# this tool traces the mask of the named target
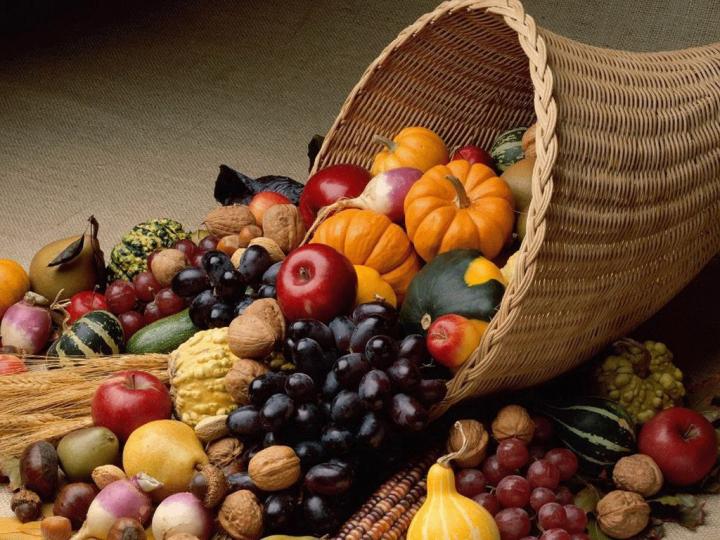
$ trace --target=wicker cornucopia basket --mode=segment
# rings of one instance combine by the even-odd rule
[[[471,141],[487,148],[499,131],[537,121],[537,153],[526,236],[517,259],[515,277],[478,350],[451,382],[448,395],[436,413],[467,397],[540,383],[574,367],[651,316],[685,286],[720,249],[720,44],[674,52],[630,53],[587,46],[539,28],[517,0],[457,0],[445,2],[402,32],[372,63],[348,97],[316,160],[315,170],[341,161],[369,166],[378,148],[371,143],[373,134],[394,135],[405,125],[421,125],[436,130],[451,148]]]

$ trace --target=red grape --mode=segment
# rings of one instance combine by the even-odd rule
[[[556,502],[563,505],[572,504],[574,501],[574,496],[572,492],[567,486],[562,486],[557,489],[556,494]]]
[[[563,506],[553,501],[542,506],[539,510],[537,515],[538,525],[544,530],[560,528],[561,530],[565,527],[567,519],[565,510]]]
[[[561,481],[566,481],[574,476],[578,469],[578,460],[575,454],[567,448],[556,448],[547,452],[545,459],[555,465],[558,469],[560,473],[560,477]]]
[[[533,416],[533,420],[535,424],[535,430],[533,436],[532,442],[540,445],[547,444],[552,441],[554,434],[554,427],[551,420],[543,416]]]
[[[577,532],[578,533],[584,532],[588,524],[587,516],[584,510],[577,506],[570,504],[564,506],[566,517],[566,524],[565,529],[571,533]]]
[[[479,504],[483,507],[493,516],[497,514],[500,509],[500,506],[497,500],[496,496],[490,493],[481,493],[473,497],[474,501]]]
[[[107,287],[105,295],[109,311],[117,315],[133,310],[137,302],[137,297],[135,288],[131,282],[123,280],[115,280]]]
[[[203,268],[203,264],[202,261],[203,256],[206,252],[205,250],[197,249],[193,254],[190,259],[190,263],[194,266],[198,268]]]
[[[571,540],[571,536],[568,532],[564,530],[559,528],[554,529],[546,530],[539,539],[542,540]]]
[[[136,311],[128,311],[117,316],[123,327],[126,342],[134,333],[135,333],[143,327],[145,326],[145,320],[142,314]]]
[[[146,262],[148,271],[151,271],[151,265],[154,258],[160,250],[158,249],[149,254],[146,259]]]
[[[527,474],[527,478],[532,488],[539,487],[545,487],[551,489],[557,489],[560,479],[560,473],[558,469],[555,465],[544,459],[542,459],[532,463],[528,469]]]
[[[161,286],[151,272],[140,272],[133,279],[133,284],[135,288],[136,294],[139,299],[144,302],[151,302],[154,298],[156,293],[162,288]]]
[[[538,540],[538,537],[534,536],[526,536],[519,540]]]
[[[171,288],[165,288],[158,291],[154,301],[157,305],[163,317],[177,313],[185,308],[185,303],[184,299],[173,292]]]
[[[485,492],[486,482],[483,473],[477,469],[462,469],[456,476],[455,482],[457,491],[464,496],[471,498],[481,493]]]
[[[193,241],[188,239],[176,241],[176,243],[172,246],[176,249],[180,251],[185,255],[187,260],[189,261],[197,248],[197,247]]]
[[[570,540],[591,540],[588,534],[586,533],[571,533],[570,536]]]
[[[500,465],[496,455],[490,455],[485,461],[482,466],[482,471],[485,477],[486,483],[487,483],[493,486],[497,486],[501,479],[513,473],[512,470],[506,469]]]
[[[529,453],[530,461],[536,461],[544,458],[546,451],[545,447],[538,445],[533,445],[529,447]]]
[[[551,502],[557,502],[555,493],[551,490],[547,488],[542,487],[538,487],[533,489],[530,496],[530,505],[532,509],[536,512],[544,505]]]
[[[510,438],[504,440],[499,443],[496,453],[500,465],[507,469],[513,470],[518,469],[526,465],[529,460],[529,453],[526,444],[521,440],[517,438]]]
[[[531,527],[529,516],[525,510],[518,508],[509,508],[500,511],[495,516],[495,520],[501,535],[501,540],[519,540],[530,533]]]
[[[216,250],[219,239],[212,235],[208,235],[203,238],[198,242],[197,246],[200,250],[205,251]]]
[[[496,491],[496,496],[498,501],[502,507],[507,508],[515,507],[520,508],[527,506],[530,498],[530,486],[526,479],[521,476],[516,475],[512,475],[504,478],[499,482]]]
[[[163,316],[157,304],[154,301],[149,303],[145,306],[144,315],[144,320],[146,325],[148,325],[164,317]]]

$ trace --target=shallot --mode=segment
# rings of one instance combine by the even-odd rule
[[[48,341],[52,325],[52,319],[48,300],[36,293],[28,292],[22,300],[12,305],[5,313],[0,324],[0,335],[4,346],[11,346],[24,354],[37,354],[44,348]]]
[[[173,535],[183,533],[190,534],[196,536],[201,540],[208,540],[211,536],[213,525],[213,518],[210,512],[204,507],[199,499],[189,492],[183,492],[169,496],[159,504],[154,514],[152,522],[152,531],[154,538],[159,540],[169,538]]]

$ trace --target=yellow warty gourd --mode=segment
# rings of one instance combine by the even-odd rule
[[[406,538],[410,540],[500,540],[500,534],[492,515],[471,499],[463,496],[456,491],[454,473],[449,461],[463,454],[468,447],[466,438],[460,451],[441,457],[430,469],[427,476],[427,498],[411,522]],[[455,427],[462,433],[462,425],[458,422]]]
[[[217,328],[197,333],[172,353],[169,362],[169,373],[172,393],[178,418],[193,427],[202,419],[211,416],[226,414],[237,407],[225,387],[224,377],[238,359],[228,348],[228,328]]]

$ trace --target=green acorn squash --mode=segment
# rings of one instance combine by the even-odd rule
[[[67,357],[92,357],[113,355],[122,352],[124,345],[124,333],[121,323],[112,313],[102,310],[96,310],[88,313],[76,321],[58,340],[55,346],[55,352],[61,359]]]
[[[505,290],[505,281],[499,269],[477,250],[459,249],[440,254],[416,274],[409,287],[400,314],[400,322],[408,332],[416,332],[427,329],[435,318],[445,314],[454,313],[472,319],[490,321],[498,309]]]
[[[496,168],[503,173],[510,166],[524,157],[524,151],[522,147],[522,138],[527,129],[524,127],[519,127],[501,133],[495,140],[491,148],[490,153],[491,157],[495,160]]]

